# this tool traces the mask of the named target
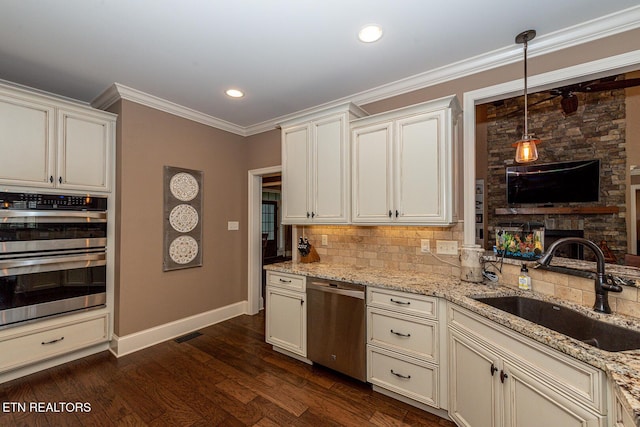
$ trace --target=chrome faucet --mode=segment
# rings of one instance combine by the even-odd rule
[[[548,266],[558,247],[565,244],[579,244],[590,248],[595,254],[597,261],[597,272],[595,280],[595,295],[594,311],[610,314],[612,311],[608,302],[608,291],[617,292],[622,292],[622,287],[614,283],[610,283],[605,274],[605,261],[603,252],[596,244],[589,240],[583,238],[573,237],[565,237],[557,240],[547,249],[541,258],[536,261],[541,265]]]

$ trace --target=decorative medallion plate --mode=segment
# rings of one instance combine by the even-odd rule
[[[186,264],[194,260],[198,253],[198,243],[193,237],[187,236],[179,236],[171,242],[169,249],[169,254],[171,259],[178,264]]]
[[[172,195],[182,201],[191,201],[196,197],[199,191],[199,186],[197,181],[192,174],[181,172],[174,175],[170,180],[169,187]]]
[[[198,211],[192,206],[185,204],[180,204],[173,208],[169,216],[169,221],[174,230],[184,233],[192,231],[197,225],[199,221]]]

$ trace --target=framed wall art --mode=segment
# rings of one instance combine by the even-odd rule
[[[167,271],[202,266],[202,197],[203,193],[202,180],[202,171],[193,170],[169,166],[164,166],[164,227],[164,240],[163,271]]]

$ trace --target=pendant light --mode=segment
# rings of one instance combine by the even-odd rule
[[[534,161],[538,159],[538,154],[536,145],[540,143],[540,139],[535,138],[534,134],[529,134],[528,129],[528,109],[527,86],[527,54],[528,42],[536,37],[536,30],[527,30],[517,35],[515,41],[519,44],[524,44],[524,132],[522,138],[512,145],[516,147],[515,161],[519,163],[525,163]]]

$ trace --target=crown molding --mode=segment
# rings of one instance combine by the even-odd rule
[[[242,136],[250,136],[275,129],[281,123],[293,120],[301,116],[312,114],[350,102],[360,106],[482,72],[520,61],[522,54],[521,47],[516,44],[473,57],[348,96],[327,103],[245,127],[231,123],[117,83],[115,83],[90,103],[96,108],[105,109],[119,99],[125,99]],[[640,5],[621,11],[538,37],[529,43],[528,56],[533,57],[540,56],[624,32],[640,28]]]
[[[114,83],[90,103],[94,108],[105,109],[121,99],[127,100],[178,116],[190,120],[212,127],[242,136],[248,136],[245,130],[245,128],[178,104],[118,83]]]

